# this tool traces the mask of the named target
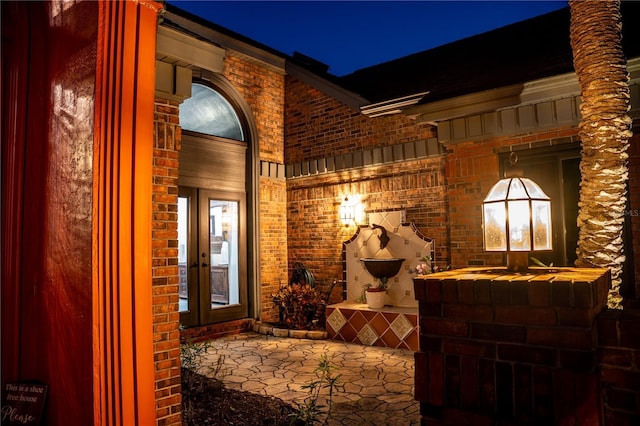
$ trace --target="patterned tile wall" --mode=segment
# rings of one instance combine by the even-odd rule
[[[331,339],[372,346],[378,346],[405,349],[415,351],[419,350],[417,310],[413,314],[410,310],[401,308],[391,308],[376,310],[368,309],[365,304],[340,304],[327,307],[327,319],[326,323],[327,337]]]

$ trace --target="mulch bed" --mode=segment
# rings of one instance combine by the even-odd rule
[[[261,395],[244,391],[227,389],[221,381],[195,373],[183,367],[182,372],[183,424],[190,426],[286,426],[290,425],[291,415],[296,413],[295,409],[289,404],[278,398]]]

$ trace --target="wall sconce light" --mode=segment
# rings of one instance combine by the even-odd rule
[[[527,272],[529,263],[529,252],[536,251],[552,251],[552,233],[550,199],[535,182],[530,179],[522,177],[512,177],[500,180],[491,189],[483,202],[483,243],[485,251],[499,251],[507,253],[507,270],[511,272]]]
[[[356,223],[356,203],[351,200],[346,196],[345,197],[339,208],[339,212],[340,218],[344,226],[348,226],[352,222]]]

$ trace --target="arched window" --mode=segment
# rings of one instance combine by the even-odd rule
[[[245,140],[244,134],[240,120],[233,107],[226,98],[213,89],[203,84],[197,83],[192,83],[192,96],[184,101],[179,108],[179,118],[182,129],[219,137],[241,141]]]

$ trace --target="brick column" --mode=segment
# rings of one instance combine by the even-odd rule
[[[155,104],[155,118],[153,164],[153,206],[152,237],[153,317],[156,406],[158,425],[181,425],[181,404],[180,349],[178,282],[177,208],[178,190],[178,158],[181,136],[179,124],[179,111],[177,102],[157,98]]]
[[[530,274],[509,274],[502,268],[468,268],[415,278],[414,283],[416,297],[419,302],[420,351],[415,354],[415,377],[416,399],[421,402],[422,424],[434,422],[447,425],[534,424],[599,424],[600,416],[595,351],[596,334],[593,320],[605,308],[610,279],[608,270],[596,269],[559,268],[552,270],[533,268]]]

